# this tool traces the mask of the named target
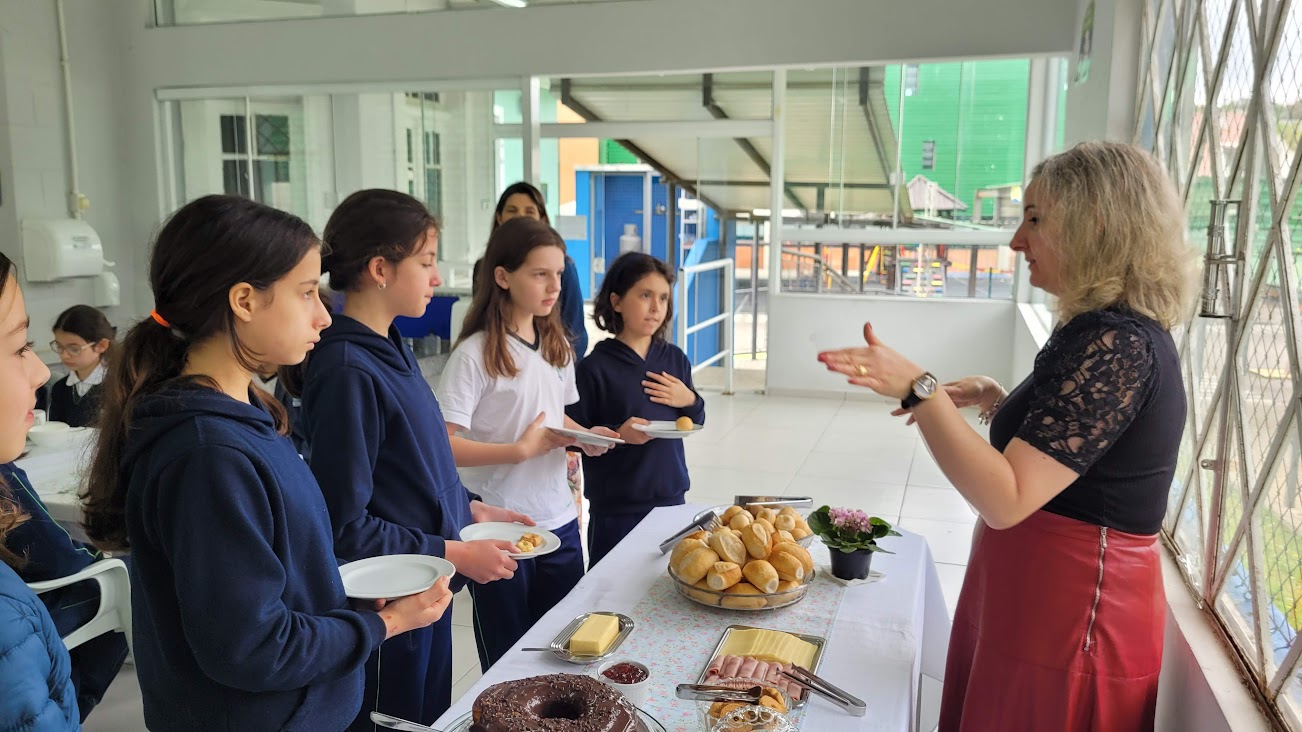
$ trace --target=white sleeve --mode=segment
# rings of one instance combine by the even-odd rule
[[[576,384],[575,365],[572,359],[564,368],[563,376],[565,393],[564,400],[566,406],[574,404],[578,402],[580,397]]]
[[[446,422],[468,429],[472,428],[473,416],[489,380],[475,351],[479,351],[478,344],[466,343],[452,352],[441,376],[439,387],[436,393]]]

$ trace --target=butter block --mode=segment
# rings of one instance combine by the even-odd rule
[[[595,656],[603,654],[610,648],[620,630],[619,619],[613,615],[592,614],[584,621],[571,637],[568,643],[568,649],[573,655]]]
[[[786,632],[759,629],[732,631],[719,654],[750,657],[769,662],[788,663],[809,669],[812,663],[816,650],[814,645]]]

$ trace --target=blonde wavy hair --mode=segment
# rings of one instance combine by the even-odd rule
[[[1171,180],[1153,156],[1132,145],[1089,141],[1043,161],[1032,170],[1032,183],[1046,203],[1053,234],[1047,239],[1060,258],[1060,278],[1056,309],[1061,323],[1081,314],[1121,304],[1170,328],[1183,321],[1190,312],[1197,269],[1196,253],[1186,240],[1184,206]]]

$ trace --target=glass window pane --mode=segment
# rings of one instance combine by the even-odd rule
[[[288,115],[266,115],[260,114],[255,116],[256,144],[258,155],[290,155],[290,124]]]
[[[245,154],[247,148],[246,121],[244,115],[222,115],[220,119],[221,141],[222,152],[228,154]]]
[[[222,162],[223,192],[229,195],[249,196],[248,173],[246,162],[242,160],[226,160]]]

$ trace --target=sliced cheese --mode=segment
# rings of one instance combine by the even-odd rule
[[[614,641],[620,630],[619,619],[613,615],[595,614],[590,614],[571,637],[568,644],[568,649],[573,655],[595,656],[604,654]]]
[[[769,662],[788,663],[809,669],[813,661],[816,650],[814,645],[791,634],[779,631],[752,629],[731,632],[719,655],[746,656]]]

